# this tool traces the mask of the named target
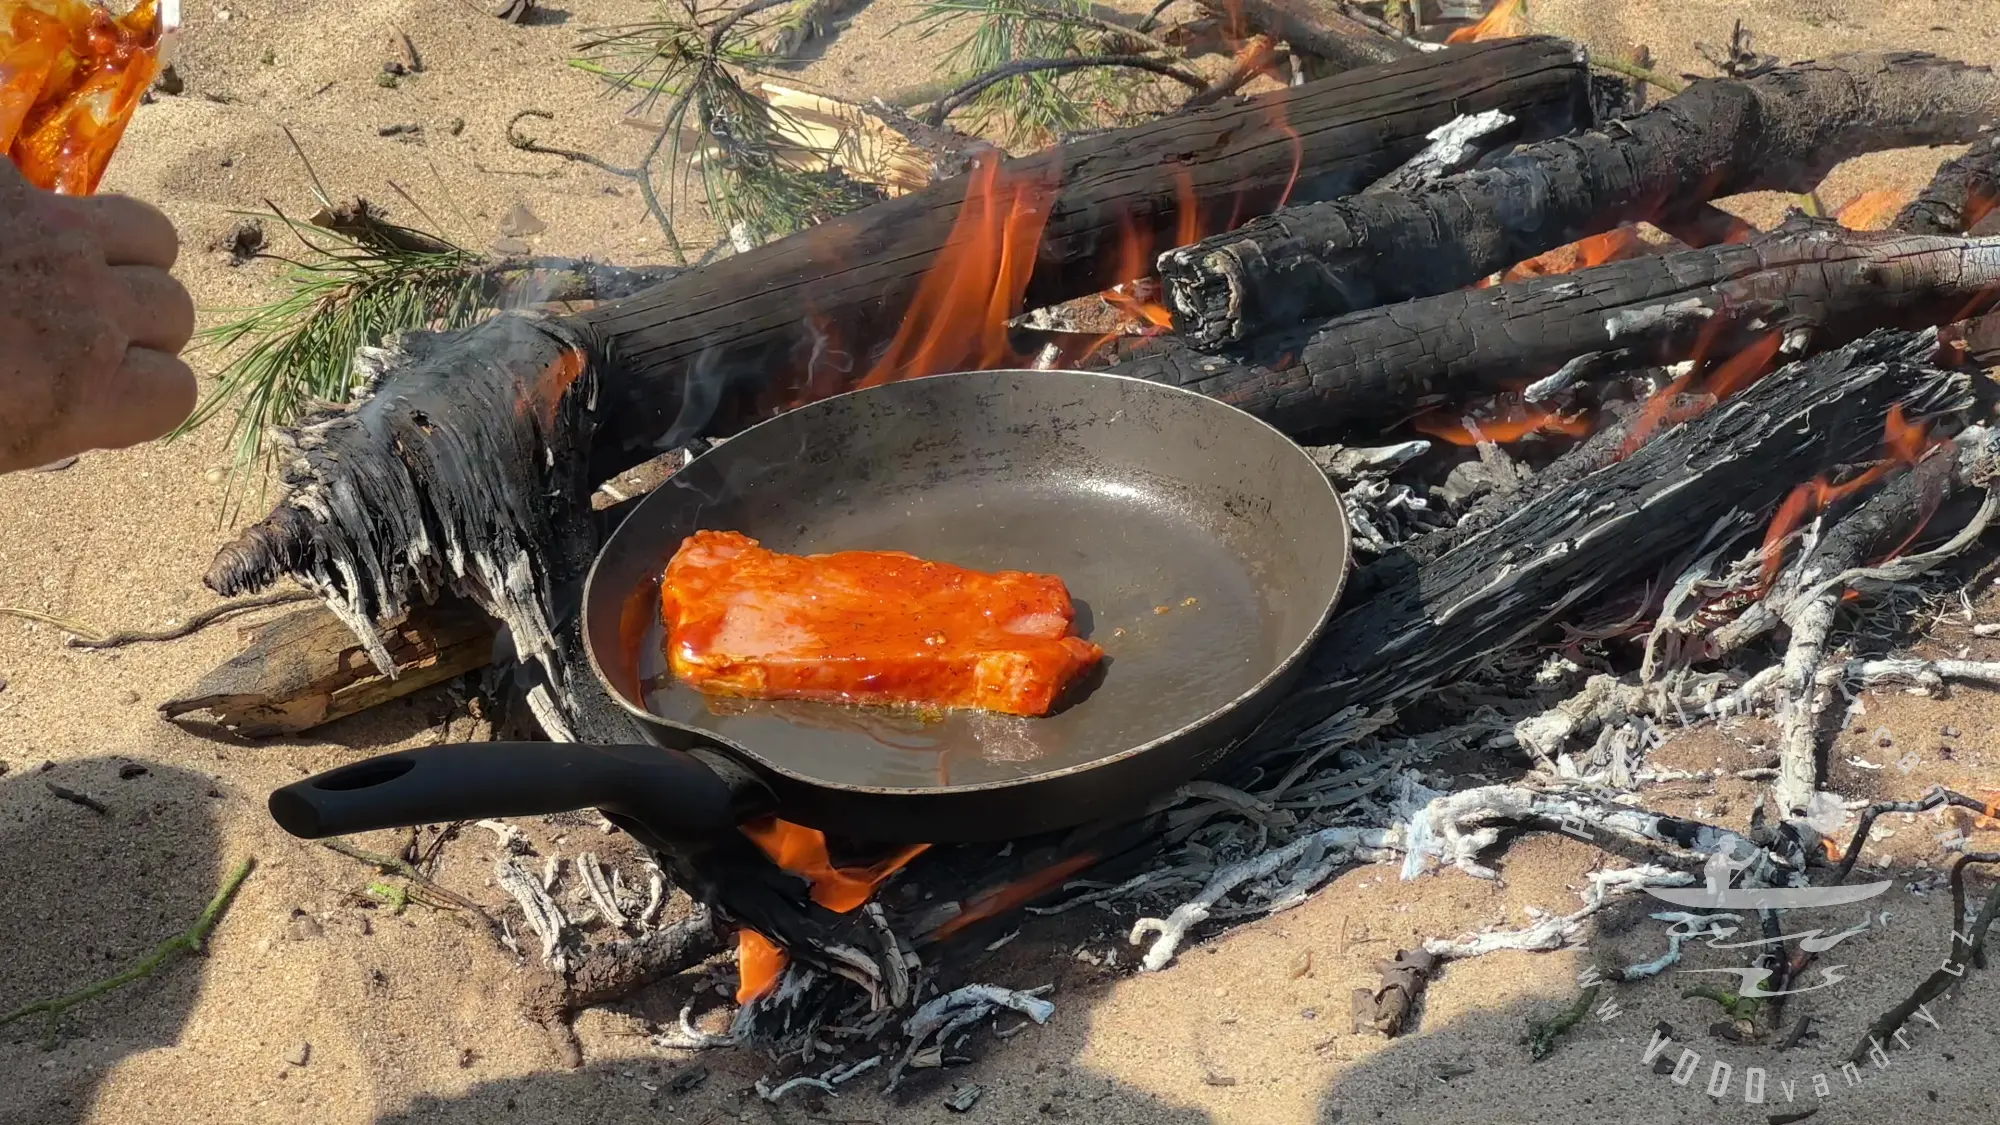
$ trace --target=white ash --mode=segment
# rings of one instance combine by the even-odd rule
[[[582,885],[599,916],[611,925],[624,928],[631,924],[617,901],[617,897],[597,856],[591,852],[584,852],[576,859],[576,868]]]
[[[546,966],[559,974],[567,972],[572,963],[569,945],[570,923],[558,905],[550,898],[544,885],[512,858],[508,857],[495,862],[494,881],[512,897],[520,907],[528,925],[541,942],[541,953]]]
[[[1397,168],[1369,186],[1366,191],[1411,191],[1471,166],[1490,146],[1484,140],[1513,122],[1513,116],[1498,108],[1477,113],[1461,115],[1429,132],[1426,147]]]
[[[1695,880],[1691,874],[1651,865],[1589,873],[1582,909],[1563,916],[1533,907],[1527,908],[1533,923],[1525,929],[1507,931],[1493,930],[1452,940],[1434,939],[1424,942],[1425,951],[1440,957],[1465,958],[1502,950],[1547,951],[1578,943],[1585,919],[1601,910],[1612,897],[1635,892],[1645,886],[1690,884]]]
[[[1699,915],[1678,911],[1651,913],[1651,919],[1670,923],[1667,952],[1651,961],[1636,963],[1618,970],[1616,979],[1629,982],[1657,975],[1681,960],[1684,942],[1689,939],[1707,936],[1712,926],[1725,921],[1741,922],[1739,915],[1724,913]],[[1682,926],[1698,926],[1690,931]]]
[[[1252,884],[1248,892],[1253,899],[1261,898],[1267,905],[1274,903],[1281,893],[1296,893],[1290,880],[1278,888],[1260,884],[1313,853],[1322,856],[1338,852],[1342,859],[1377,859],[1393,848],[1390,831],[1378,828],[1335,827],[1322,830],[1216,872],[1196,898],[1180,905],[1166,918],[1142,918],[1134,923],[1127,940],[1134,946],[1153,938],[1142,960],[1142,970],[1154,972],[1168,965],[1190,928],[1209,918],[1216,904],[1245,884]],[[1331,874],[1332,865],[1316,860],[1311,870],[1325,870],[1320,879]]]
[[[972,984],[934,998],[923,1005],[904,1022],[903,1030],[909,1041],[904,1054],[890,1073],[884,1092],[894,1092],[905,1071],[934,1039],[940,1047],[953,1034],[1003,1009],[1018,1012],[1038,1024],[1044,1024],[1054,1015],[1055,1005],[1040,997],[1054,986],[1043,986],[1028,990],[1015,990],[989,984]]]

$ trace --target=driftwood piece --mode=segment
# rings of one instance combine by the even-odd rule
[[[1990,70],[1917,53],[1876,51],[1777,69],[1748,80],[1717,79],[1700,82],[1653,109],[1594,131],[1525,147],[1493,166],[1452,177],[1416,196],[1374,194],[1292,207],[1163,255],[1158,261],[1178,331],[1199,347],[1221,347],[1311,319],[1455,290],[1518,261],[1627,221],[1651,219],[1702,201],[1753,190],[1808,191],[1841,161],[1865,152],[1924,144],[1968,143],[2000,117],[2000,80]]]
[[[1701,349],[1712,363],[1779,334],[1788,353],[1841,343],[1878,327],[1912,327],[1951,323],[1989,304],[2000,279],[2000,238],[1972,239],[1847,231],[1828,222],[1797,218],[1758,241],[1638,258],[1561,275],[1454,292],[1336,318],[1302,341],[1275,340],[1267,349],[1288,351],[1267,364],[1199,353],[1168,336],[1133,347],[1111,371],[1181,385],[1225,400],[1292,432],[1395,421],[1432,405],[1458,401],[1550,375],[1584,353],[1598,353],[1597,374],[1683,359]]]
[[[1660,569],[1721,531],[1734,535],[1760,528],[1789,488],[1832,467],[1876,454],[1889,408],[1899,403],[1913,422],[1967,409],[1972,401],[1969,377],[1932,366],[1936,334],[1884,331],[1787,367],[1705,413],[1655,437],[1631,456],[1570,487],[1536,496],[1508,518],[1425,566],[1393,553],[1371,565],[1374,595],[1337,616],[1315,649],[1301,687],[1250,740],[1258,748],[1282,747],[1308,726],[1353,703],[1386,704],[1427,690],[1497,651],[1521,642],[1559,614],[1606,589]]]
[[[1221,21],[1231,38],[1244,39],[1253,31],[1287,42],[1304,63],[1307,79],[1316,79],[1355,68],[1400,60],[1417,54],[1419,49],[1406,42],[1383,35],[1350,17],[1339,4],[1330,0],[1200,0],[1201,6]]]
[[[405,620],[381,631],[382,641],[393,664],[394,676],[382,674],[347,625],[323,605],[305,609],[246,630],[247,647],[158,708],[169,720],[205,712],[214,723],[248,738],[300,733],[487,665],[493,656],[494,630],[491,620],[474,608],[456,600],[414,610]]]
[[[1353,1030],[1357,1033],[1365,1029],[1375,1030],[1390,1038],[1400,1036],[1413,1015],[1433,973],[1440,963],[1440,958],[1422,949],[1398,950],[1392,960],[1376,962],[1375,969],[1381,978],[1381,985],[1375,990],[1356,988],[1351,995]]]
[[[1992,133],[1973,144],[1967,152],[1943,165],[1921,194],[1901,210],[1892,224],[1896,229],[1923,234],[1989,233],[1985,226],[1994,225],[1990,233],[2000,233],[2000,133]]]

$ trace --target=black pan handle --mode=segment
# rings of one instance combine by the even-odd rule
[[[662,840],[699,840],[736,826],[741,816],[729,783],[693,754],[649,745],[590,745],[541,742],[489,742],[440,746],[385,754],[309,777],[272,792],[267,806],[276,822],[293,836],[315,839],[370,830],[471,819],[545,814],[597,807],[618,819],[635,822]]]

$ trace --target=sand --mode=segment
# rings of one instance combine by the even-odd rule
[[[234,628],[108,653],[66,649],[57,629],[0,616],[0,902],[0,1012],[116,971],[189,923],[228,869],[246,856],[259,863],[202,957],[74,1010],[47,1051],[40,1025],[0,1028],[0,1121],[10,1125],[195,1123],[933,1121],[953,1082],[985,1088],[968,1120],[1116,1123],[1754,1121],[1823,1104],[1815,1122],[1992,1120],[1985,1079],[2000,1048],[1980,1009],[2000,996],[1994,975],[1977,974],[1853,1089],[1834,1065],[1867,1023],[1937,964],[1945,947],[1945,896],[1906,889],[1937,856],[1937,819],[1900,820],[1884,854],[1910,871],[1873,907],[1883,924],[1848,942],[1851,979],[1793,1002],[1825,1030],[1819,1042],[1781,1054],[1712,1039],[1713,1004],[1681,999],[1671,978],[1622,990],[1616,1018],[1590,1019],[1546,1062],[1527,1062],[1524,1019],[1568,1004],[1589,958],[1638,960],[1663,948],[1662,927],[1631,905],[1605,912],[1591,953],[1498,955],[1454,966],[1430,989],[1419,1034],[1392,1042],[1348,1030],[1347,997],[1398,946],[1524,918],[1527,906],[1567,911],[1600,852],[1564,838],[1528,838],[1506,852],[1498,885],[1453,872],[1406,884],[1383,866],[1351,870],[1300,908],[1187,950],[1168,972],[1136,976],[1089,961],[1123,946],[1127,914],[1102,914],[1032,931],[981,969],[998,984],[1056,984],[1053,1023],[977,1050],[980,1062],[915,1083],[896,1101],[862,1088],[833,1101],[766,1106],[747,1091],[768,1061],[736,1051],[693,1057],[650,1047],[645,1022],[670,1018],[703,982],[676,981],[580,1021],[587,1066],[568,1072],[548,1037],[517,1014],[528,970],[452,916],[413,906],[399,915],[365,897],[366,868],[277,831],[261,807],[270,788],[373,751],[484,734],[460,700],[436,690],[296,739],[255,743],[181,731],[152,708],[237,647]],[[547,223],[534,248],[638,263],[666,259],[631,187],[603,173],[508,148],[501,130],[520,108],[553,112],[540,135],[617,160],[632,158],[643,137],[615,123],[624,104],[562,63],[581,28],[644,18],[636,0],[578,0],[515,28],[455,0],[370,0],[357,4],[208,0],[191,5],[179,64],[189,90],[142,109],[105,184],[156,202],[182,226],[182,275],[208,313],[275,293],[272,263],[234,267],[209,245],[264,200],[309,213],[312,179],[280,127],[289,126],[329,193],[393,202],[397,184],[454,236],[483,247],[516,202]],[[175,443],[87,456],[66,471],[0,477],[0,602],[100,628],[164,626],[214,603],[198,578],[243,511],[225,511],[213,472],[228,460],[221,426]],[[1996,0],[1686,0],[1671,6],[1552,0],[1536,7],[1537,24],[1611,52],[1644,41],[1667,73],[1704,70],[1692,42],[1723,43],[1738,16],[1758,32],[1758,47],[1790,59],[1864,47],[1918,47],[1984,63],[2000,61]],[[1835,749],[1832,784],[1848,794],[1914,794],[1930,783],[1993,784],[2000,708],[1971,690],[1946,701],[1887,695]],[[863,96],[931,77],[939,49],[901,25],[915,9],[907,0],[877,0],[800,78],[835,93]],[[1823,191],[1835,207],[1865,189],[1915,190],[1947,152],[1873,156],[1838,170]],[[1677,765],[1749,764],[1766,730],[1752,723],[1677,739],[1660,757]],[[489,903],[493,840],[476,832],[446,846],[440,879]],[[526,824],[543,852],[631,854],[581,817]],[[1688,1086],[1652,1072],[1641,1057],[1659,1020],[1703,1059]],[[1755,790],[1733,782],[1657,803],[1740,826]],[[392,27],[410,34],[427,70],[389,90],[374,81]],[[2000,658],[2000,645],[1942,623],[1927,644]],[[110,810],[102,815],[51,796],[48,781],[93,795]],[[1767,1102],[1795,1104],[1744,1105],[1743,1073],[1767,1068]],[[1717,1057],[1735,1067],[1727,1098],[1703,1093]],[[422,123],[421,144],[377,135],[382,125]],[[1745,199],[1738,209],[1766,222],[1782,200]],[[710,1076],[687,1094],[665,1084],[699,1066]],[[692,215],[684,233],[697,245],[711,236]]]

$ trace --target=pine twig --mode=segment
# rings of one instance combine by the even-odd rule
[[[49,1017],[49,1034],[43,1045],[51,1050],[55,1044],[56,1022],[62,1013],[125,985],[151,976],[178,956],[202,952],[210,934],[227,910],[237,891],[254,868],[255,858],[246,858],[233,870],[190,928],[162,943],[140,962],[121,973],[92,983],[66,995],[33,1002],[0,1016],[0,1027],[38,1013]]]
[[[479,904],[442,886],[423,874],[412,864],[400,857],[368,852],[338,838],[321,840],[322,845],[330,850],[374,867],[381,873],[398,875],[409,881],[410,887],[427,905],[464,911],[476,917],[495,933],[499,933],[499,925]]]
[[[999,82],[1028,73],[1075,70],[1096,67],[1120,67],[1143,70],[1171,78],[1199,92],[1209,88],[1206,80],[1182,67],[1143,55],[1088,55],[1068,58],[1025,59],[1012,61],[964,83],[934,103],[925,119],[932,127],[941,127],[951,113]]]
[[[1547,1057],[1553,1052],[1558,1041],[1580,1022],[1596,1001],[1602,985],[1594,984],[1583,990],[1572,1006],[1545,1021],[1531,1019],[1528,1024],[1527,1040],[1531,1058],[1538,1061]]]
[[[1996,916],[2000,916],[2000,885],[1996,885],[1972,924],[1964,929],[1962,871],[1966,865],[2000,863],[2000,853],[1966,853],[1957,860],[1952,871],[1955,916],[1952,920],[1951,951],[1944,965],[1933,971],[1909,997],[1876,1019],[1864,1033],[1847,1057],[1849,1061],[1858,1063],[1885,1040],[1893,1036],[1932,999],[1936,999],[1962,980],[1969,966],[1983,961],[1985,942]]]

